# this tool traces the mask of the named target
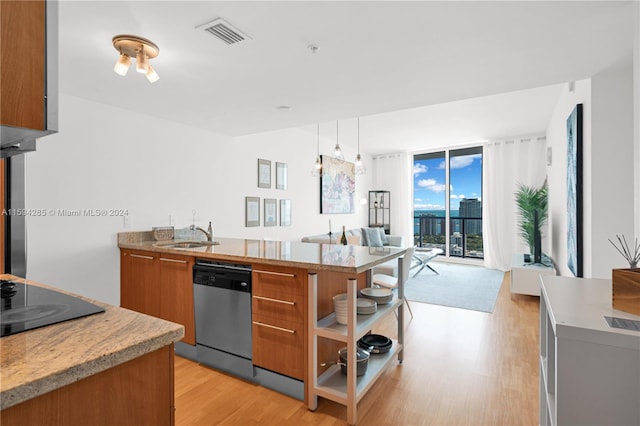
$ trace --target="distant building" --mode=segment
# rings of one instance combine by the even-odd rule
[[[459,213],[459,217],[464,218],[482,218],[482,202],[477,198],[469,198],[460,200]],[[466,226],[465,233],[470,234],[482,234],[482,220],[466,220]]]

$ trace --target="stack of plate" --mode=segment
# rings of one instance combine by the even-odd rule
[[[364,297],[374,300],[379,305],[388,303],[392,301],[393,297],[393,293],[390,289],[382,288],[371,288],[367,287],[360,290],[360,294]]]
[[[341,293],[343,294],[338,294],[333,297],[334,308],[336,315],[336,321],[340,324],[347,324],[347,293]]]
[[[375,313],[377,310],[377,304],[374,300],[366,298],[357,298],[357,314],[361,314],[366,315]]]

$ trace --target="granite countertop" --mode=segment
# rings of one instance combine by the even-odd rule
[[[4,409],[41,395],[159,349],[181,339],[184,335],[184,326],[96,301],[28,280],[28,283],[75,296],[105,308],[105,312],[0,338],[0,409]],[[2,279],[17,279],[9,275],[2,275]]]
[[[403,255],[407,249],[395,247],[373,247],[350,245],[345,246],[337,244],[323,244],[292,241],[274,241],[230,238],[216,238],[216,245],[212,245],[187,249],[179,249],[168,247],[171,241],[154,242],[151,232],[125,232],[118,234],[118,244],[120,248],[184,255],[225,261],[273,265],[302,268],[313,270],[329,270],[333,271],[358,273],[366,271],[375,266]]]

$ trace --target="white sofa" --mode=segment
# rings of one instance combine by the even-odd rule
[[[321,234],[302,237],[301,241],[305,242],[327,244],[339,244],[342,233],[341,231],[332,234],[330,239],[328,234]],[[368,228],[356,228],[345,231],[349,244],[357,244],[365,246],[369,246],[365,231],[364,235],[362,231]],[[397,276],[397,259],[384,263],[373,268],[372,273],[384,274]],[[396,247],[405,248],[405,243],[404,236],[398,235],[385,235],[386,241],[382,243],[382,247]],[[382,235],[381,228],[369,228],[379,230],[380,235]]]

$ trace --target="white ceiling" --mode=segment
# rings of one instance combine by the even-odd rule
[[[229,135],[238,136],[279,129],[340,121],[355,123],[354,117],[360,117],[362,150],[373,154],[401,150],[418,150],[431,146],[526,134],[544,131],[561,89],[565,82],[587,78],[633,57],[632,1],[514,1],[508,2],[460,1],[227,1],[60,1],[60,88],[64,93]],[[152,85],[132,68],[125,78],[112,72],[117,56],[110,39],[120,33],[138,34],[159,44],[161,54],[151,62],[162,79]],[[221,16],[253,39],[230,47],[195,27]],[[279,105],[291,105],[289,113],[276,110]],[[314,55],[308,48],[310,42],[320,47]]]

